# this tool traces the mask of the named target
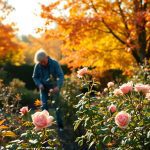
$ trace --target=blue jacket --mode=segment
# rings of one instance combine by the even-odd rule
[[[59,88],[61,88],[63,84],[64,78],[64,74],[58,62],[50,58],[48,58],[48,64],[47,66],[43,66],[40,64],[36,64],[34,68],[33,75],[32,77],[36,85],[39,86],[41,84],[43,84],[45,86],[46,84],[51,82],[51,78],[52,78],[57,81],[56,82],[56,83]]]

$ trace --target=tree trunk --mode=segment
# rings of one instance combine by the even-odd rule
[[[143,5],[142,2],[138,1],[139,0],[134,0],[134,13],[136,17],[135,20],[135,24],[137,37],[137,41],[135,42],[137,42],[136,51],[133,51],[132,54],[136,60],[138,64],[139,62],[140,64],[144,62],[144,60],[146,57],[146,47],[147,43],[146,38],[146,31],[145,27],[146,21],[144,15],[145,10],[146,12],[146,5]]]

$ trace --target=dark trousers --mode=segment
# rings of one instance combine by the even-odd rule
[[[53,102],[53,106],[55,109],[56,115],[56,119],[58,126],[58,127],[63,128],[63,123],[61,114],[60,103],[60,93],[59,92],[55,94],[52,94],[50,97],[50,98]],[[45,90],[40,90],[40,98],[42,101],[42,110],[46,109],[47,111],[49,109],[48,104],[49,95],[48,97],[49,90],[43,89]]]

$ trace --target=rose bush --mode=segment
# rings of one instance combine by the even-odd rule
[[[60,143],[56,129],[55,124],[54,118],[46,111],[40,111],[39,108],[38,108],[35,113],[34,110],[29,110],[28,106],[23,106],[22,108],[20,103],[21,99],[21,95],[15,92],[17,91],[12,87],[4,85],[2,81],[0,81],[0,89],[1,87],[0,96],[1,106],[2,106],[0,110],[0,149],[4,150],[6,149],[10,150],[21,149],[56,149],[60,150],[62,149],[62,145]],[[38,131],[34,130],[34,128],[40,130]],[[40,105],[39,104],[36,100],[36,104]],[[51,127],[53,123],[54,125],[55,126]],[[33,118],[33,123],[32,121]]]
[[[89,69],[85,68],[78,71],[77,75],[67,78],[63,88],[61,92],[62,96],[62,101],[60,105],[63,109],[64,117],[64,126],[68,128],[67,142],[70,142],[80,146],[75,149],[86,149],[97,150],[106,149],[110,150],[114,149],[118,150],[135,149],[141,149],[145,150],[149,149],[150,145],[150,93],[149,86],[150,88],[150,73],[144,68],[131,79],[123,83],[119,83],[122,81],[111,81],[105,86],[100,87],[100,83],[90,76]],[[21,102],[21,95],[17,91],[14,86],[5,86],[1,80],[0,85],[1,90],[0,95],[1,106],[0,113],[0,149],[6,149],[10,150],[19,149],[51,149],[62,150],[62,144],[59,139],[54,118],[51,112],[44,111],[40,111],[41,101],[37,99],[35,102],[36,110],[29,109],[26,105],[22,107]],[[75,131],[73,131],[73,122]],[[74,142],[75,138],[77,142]]]
[[[11,150],[16,149],[46,149],[44,148],[51,149],[56,148],[59,150],[61,150],[62,146],[59,141],[57,133],[54,127],[51,127],[53,122],[54,124],[53,118],[51,115],[50,117],[48,112],[44,110],[45,111],[36,112],[32,115],[33,111],[25,111],[27,112],[23,115],[17,116],[12,115],[8,117],[4,116],[6,119],[5,121],[3,126],[0,125],[0,132],[2,127],[3,127],[2,136],[2,138],[0,138],[1,145],[0,146],[1,149],[7,149]],[[31,122],[31,116],[32,116],[33,122]],[[26,107],[23,107],[23,109],[26,109]],[[13,132],[11,131],[12,129],[13,131]],[[16,122],[17,120],[17,124]]]
[[[82,127],[85,129],[85,133],[77,138],[76,141],[78,141],[79,145],[83,145],[84,143],[88,144],[89,149],[94,149],[98,150],[105,149],[114,149],[119,150],[134,149],[148,149],[150,146],[150,109],[149,104],[150,106],[149,93],[149,86],[146,82],[140,84],[134,81],[134,82],[130,81],[126,83],[120,84],[115,84],[111,86],[110,82],[107,85],[109,90],[104,90],[101,92],[97,91],[93,88],[98,83],[93,80],[91,81],[87,80],[87,76],[83,76],[82,81],[84,86],[90,82],[90,86],[89,90],[85,93],[78,95],[80,96],[80,100],[76,106],[78,119],[75,121],[74,128],[75,130]],[[91,97],[91,92],[96,94]]]

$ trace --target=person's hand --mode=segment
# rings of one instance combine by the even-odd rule
[[[57,87],[53,88],[53,93],[58,93],[59,91],[59,87],[55,86]]]
[[[40,84],[39,87],[40,90],[44,90],[44,88],[43,84]]]
[[[52,93],[53,93],[53,89],[50,89],[49,92]]]

